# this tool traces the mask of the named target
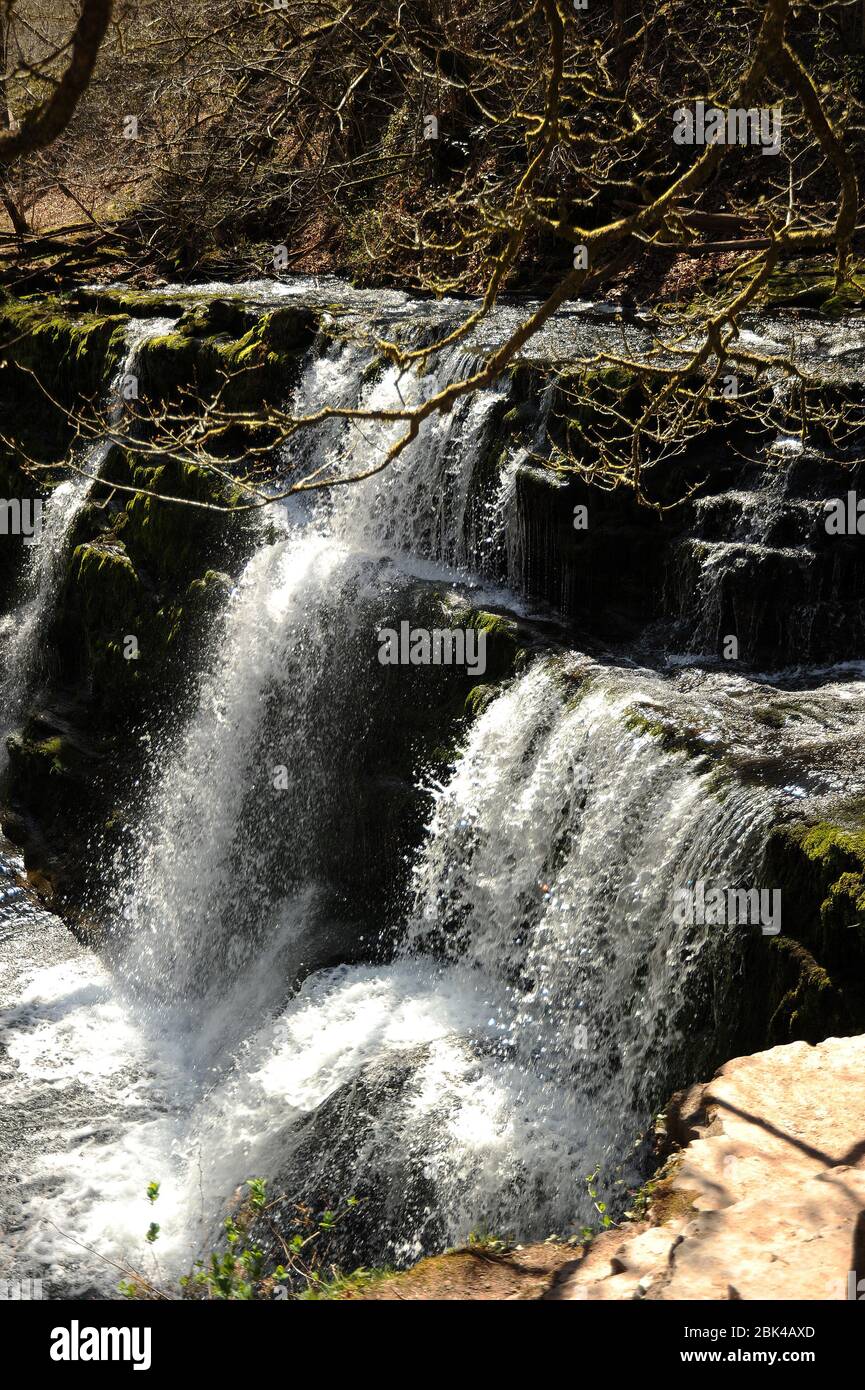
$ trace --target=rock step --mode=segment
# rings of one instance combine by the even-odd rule
[[[686,1141],[655,1188],[649,1220],[602,1234],[544,1297],[591,1300],[847,1300],[851,1273],[865,1282],[865,1096],[861,1082],[865,1058],[865,1037],[831,1038],[813,1047],[801,1041],[728,1062],[708,1084],[675,1098],[668,1111],[668,1127]]]

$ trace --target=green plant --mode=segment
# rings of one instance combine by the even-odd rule
[[[302,1203],[294,1206],[293,1229],[286,1234],[284,1228],[286,1204],[283,1199],[268,1199],[266,1179],[251,1178],[245,1183],[247,1193],[237,1213],[224,1221],[226,1249],[211,1252],[208,1257],[196,1261],[189,1273],[179,1278],[180,1296],[185,1298],[228,1301],[246,1301],[279,1298],[335,1299],[356,1291],[385,1272],[360,1269],[346,1275],[328,1260],[329,1248],[328,1239],[336,1229],[360,1204],[360,1199],[352,1195],[335,1209],[328,1209],[317,1215]],[[254,1221],[268,1223],[275,1242],[282,1246],[285,1261],[266,1271],[264,1253],[258,1244],[248,1241],[247,1234]],[[177,1297],[176,1293],[161,1288],[136,1271],[117,1286],[127,1299],[159,1299]],[[159,1197],[160,1184],[152,1181],[147,1188],[147,1197],[152,1206]],[[160,1227],[153,1221],[144,1237],[151,1246],[159,1237]],[[280,1228],[270,1223],[267,1212],[279,1203],[281,1210]]]
[[[598,1200],[598,1194],[596,1185],[601,1170],[597,1167],[594,1172],[586,1178],[588,1194],[601,1219],[602,1228],[607,1229],[615,1224],[609,1215],[606,1203]]]
[[[631,1203],[629,1209],[625,1211],[624,1215],[627,1220],[641,1220],[646,1216],[651,1205],[654,1190],[657,1184],[654,1180],[650,1180],[641,1187],[631,1192]]]
[[[374,1285],[393,1275],[396,1271],[388,1267],[372,1269],[361,1267],[349,1274],[336,1274],[330,1279],[313,1276],[305,1289],[296,1295],[297,1301],[331,1301],[348,1299],[361,1294]]]
[[[499,1237],[488,1231],[486,1227],[482,1227],[469,1233],[467,1245],[470,1250],[486,1253],[504,1253],[513,1247],[513,1242],[506,1237]]]

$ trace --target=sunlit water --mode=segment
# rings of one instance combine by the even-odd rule
[[[16,859],[7,856],[0,936],[0,1055],[8,1118],[2,1130],[3,1216],[0,1275],[40,1276],[50,1296],[111,1293],[122,1275],[136,1270],[166,1287],[218,1238],[220,1222],[244,1178],[288,1173],[303,1121],[354,1080],[401,1058],[412,1072],[408,1093],[365,1119],[374,1136],[337,1175],[355,1193],[374,1181],[398,1191],[408,1165],[432,1195],[427,1209],[384,1230],[376,1257],[404,1261],[483,1226],[525,1239],[577,1230],[594,1215],[585,1177],[600,1168],[602,1190],[620,1193],[641,1176],[637,1140],[697,1045],[695,994],[716,988],[739,944],[734,932],[678,924],[671,908],[676,888],[702,878],[752,883],[768,828],[786,799],[844,792],[845,757],[798,765],[792,743],[786,776],[735,784],[716,777],[711,748],[720,740],[744,754],[765,749],[749,718],[756,682],[671,666],[664,675],[560,651],[540,657],[494,697],[469,728],[445,778],[425,787],[431,812],[413,864],[400,944],[384,963],[328,964],[340,939],[316,862],[354,755],[346,732],[375,699],[376,629],[421,582],[521,611],[518,595],[493,591],[488,548],[520,562],[513,510],[513,460],[506,461],[480,530],[471,518],[471,484],[505,385],[428,425],[394,469],[311,510],[283,510],[268,526],[215,627],[194,716],[160,741],[156,782],[111,901],[111,928],[102,957],[81,947],[24,893]],[[364,347],[335,345],[311,354],[294,403],[309,411],[334,400],[382,406],[419,398],[426,385],[391,369],[370,376]],[[8,625],[19,655],[5,673],[12,699],[24,698],[65,540],[85,488],[69,483],[53,499],[45,548]],[[829,732],[843,745],[858,736],[865,694],[860,672],[842,672],[798,705],[802,742]],[[294,463],[309,468],[329,459],[353,469],[393,442],[394,425],[328,426]],[[670,708],[705,740],[705,759],[664,747],[648,726]],[[439,365],[440,381],[464,372],[470,360],[458,348]],[[276,803],[271,775],[276,764],[291,769],[291,785]],[[146,1200],[148,1182],[161,1183],[155,1208]],[[152,1220],[162,1229],[155,1245],[143,1239]],[[327,1181],[327,1151],[315,1163]]]

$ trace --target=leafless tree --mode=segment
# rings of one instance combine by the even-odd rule
[[[195,237],[264,271],[274,243],[290,240],[290,252],[301,265],[325,237],[421,289],[478,295],[459,326],[422,350],[382,341],[380,352],[403,369],[425,371],[441,349],[466,340],[506,290],[538,286],[541,300],[475,370],[410,407],[374,412],[329,408],[303,418],[267,405],[239,423],[221,390],[212,399],[152,412],[144,439],[138,422],[130,447],[198,462],[218,474],[239,475],[251,508],[269,501],[242,472],[254,449],[228,454],[224,443],[238,423],[268,425],[273,448],[330,417],[374,418],[402,426],[392,446],[359,474],[343,475],[332,465],[288,483],[286,492],[341,485],[389,466],[415,437],[427,417],[492,384],[566,301],[612,285],[647,256],[686,256],[707,265],[732,257],[731,272],[697,303],[686,337],[662,330],[649,357],[603,359],[638,378],[643,401],[634,418],[623,418],[615,402],[600,406],[608,418],[589,441],[560,444],[552,466],[586,472],[605,486],[628,486],[646,501],[645,467],[677,454],[706,423],[726,367],[758,378],[769,370],[789,376],[803,430],[807,427],[809,389],[792,360],[763,358],[740,342],[739,317],[756,303],[784,259],[805,256],[830,262],[838,296],[855,287],[854,240],[858,229],[862,102],[853,66],[835,88],[827,81],[819,39],[831,30],[842,50],[859,42],[846,25],[854,6],[786,0],[741,0],[719,33],[685,0],[618,0],[577,8],[563,0],[497,0],[483,12],[454,0],[406,6],[396,0],[292,0],[251,8],[234,0],[207,0],[191,16],[144,5],[134,20],[133,64],[144,103],[147,185],[124,229],[179,264],[200,262]],[[679,146],[672,139],[674,112],[699,101],[725,112],[778,111],[784,141],[775,160],[733,141]],[[744,391],[739,410],[760,411],[760,391]]]

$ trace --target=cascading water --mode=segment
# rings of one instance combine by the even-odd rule
[[[675,641],[688,649],[708,655],[722,655],[727,637],[737,633],[739,654],[754,667],[765,663],[767,653],[792,665],[817,661],[837,652],[859,647],[862,639],[861,606],[854,601],[858,583],[855,554],[839,555],[826,531],[826,507],[831,496],[845,496],[849,478],[819,453],[803,448],[801,440],[781,435],[769,446],[765,463],[741,468],[741,484],[695,498],[688,530],[672,551],[668,563],[666,612],[675,619]]]
[[[250,1024],[281,1006],[305,965],[335,952],[326,945],[337,927],[317,908],[319,843],[333,823],[335,793],[368,724],[353,662],[362,643],[372,679],[379,673],[375,625],[421,577],[450,575],[422,554],[461,558],[462,503],[430,520],[430,508],[437,495],[452,497],[451,477],[470,479],[472,459],[484,444],[484,421],[501,398],[493,393],[437,423],[407,451],[398,469],[365,489],[363,507],[354,495],[319,509],[312,521],[277,515],[245,571],[214,636],[212,670],[203,678],[198,713],[170,756],[169,770],[157,788],[134,867],[134,889],[120,901],[116,937],[110,945],[112,995],[121,990],[126,1018],[140,1023],[139,1045],[127,1047],[145,1069],[171,1072],[165,1089],[184,1098],[169,1134],[147,1114],[138,1131],[154,1140],[152,1170],[171,1168],[179,1182],[175,1192],[180,1213],[188,1192],[171,1149],[220,1112],[219,1094],[225,1092],[223,1119],[232,1131],[237,1048],[263,1055],[267,1033],[250,1041]],[[414,378],[398,381],[395,370],[362,385],[370,356],[339,346],[311,361],[298,390],[298,404],[309,411],[335,399],[377,407],[409,398],[423,388]],[[68,1236],[103,1248],[108,1230],[123,1231],[127,1250],[141,1249],[140,1232],[125,1215],[131,1192],[124,1180],[114,1202],[103,1194],[97,1216],[77,1191],[61,1223]],[[325,431],[311,465],[335,453],[349,469],[393,432],[393,426]],[[202,1158],[212,1199],[204,1218],[209,1225],[220,1197],[244,1168],[243,1145],[224,1166]],[[176,1258],[188,1258],[195,1249],[187,1221],[177,1218]],[[291,770],[290,791],[281,798],[273,786],[273,770],[281,765]],[[116,1158],[129,1135],[106,1146]],[[252,1071],[245,1068],[245,1089],[255,1094]],[[183,1056],[183,1079],[174,1074],[177,1055]],[[227,1131],[217,1147],[231,1148]],[[31,1224],[39,1226],[38,1199]]]
[[[25,568],[12,609],[0,619],[0,655],[2,662],[0,681],[0,705],[3,727],[8,729],[20,711],[37,675],[40,636],[54,597],[70,534],[112,445],[111,426],[119,424],[124,408],[123,384],[134,376],[141,347],[151,338],[170,331],[176,320],[163,318],[131,320],[126,333],[126,352],[111,382],[107,396],[108,433],[97,438],[84,453],[75,477],[58,485],[45,503],[45,517],[38,540],[27,548]]]
[[[389,737],[376,632],[443,592],[521,611],[514,595],[483,593],[490,541],[519,561],[512,516],[515,455],[493,488],[495,515],[478,524],[478,480],[508,388],[504,385],[429,421],[394,467],[309,509],[282,509],[262,525],[259,543],[211,635],[211,655],[189,726],[164,738],[154,756],[160,770],[133,855],[122,860],[111,937],[100,961],[36,917],[16,934],[0,1026],[11,1084],[27,1133],[7,1135],[4,1170],[27,1173],[8,1198],[5,1262],[20,1275],[41,1274],[56,1295],[112,1289],[119,1264],[168,1281],[218,1238],[225,1202],[243,1179],[261,1174],[292,1201],[367,1196],[376,1219],[347,1236],[346,1261],[396,1261],[458,1241],[479,1225],[524,1239],[577,1228],[594,1216],[585,1176],[599,1168],[605,1192],[640,1178],[636,1143],[658,1102],[697,1060],[727,1002],[720,966],[742,946],[736,929],[679,922],[673,910],[676,891],[700,879],[752,883],[780,788],[726,783],[710,760],[659,740],[646,712],[680,698],[667,676],[550,650],[490,696],[443,774],[412,766],[429,811],[394,930],[381,931],[382,892],[354,911],[341,860],[360,855],[365,882],[377,876],[376,803],[359,795],[373,750]],[[337,343],[310,355],[294,404],[310,412],[329,402],[387,408],[433,389],[412,374],[373,368],[367,351]],[[329,423],[289,461],[300,468],[364,466],[394,440],[399,425]],[[711,728],[752,691],[716,680],[680,694]],[[153,1214],[144,1191],[153,1179],[161,1183],[157,1257],[143,1238]],[[440,361],[435,388],[467,367],[458,350]]]
[[[462,509],[429,519],[436,497],[451,497],[450,476],[471,478],[471,460],[483,445],[484,417],[496,409],[496,395],[468,404],[411,447],[396,470],[358,496],[345,494],[306,525],[277,518],[278,538],[264,541],[243,575],[216,639],[216,666],[204,683],[198,712],[158,793],[150,821],[154,835],[137,866],[135,894],[123,907],[132,929],[124,934],[124,970],[145,980],[155,974],[170,980],[172,992],[183,997],[213,970],[223,984],[260,950],[262,934],[287,913],[288,935],[299,949],[296,899],[310,915],[322,840],[328,833],[334,786],[347,776],[355,747],[367,737],[372,715],[355,663],[376,654],[375,627],[415,577],[404,558],[411,550],[456,560],[461,544]],[[357,391],[368,357],[341,347],[312,361],[298,390],[298,403],[308,411]],[[395,427],[366,424],[323,442],[351,470],[365,453],[384,447]],[[418,385],[390,371],[361,390],[360,401],[370,409],[390,406]],[[284,767],[291,773],[286,796],[273,787],[274,770]],[[320,948],[328,933],[316,927]]]

